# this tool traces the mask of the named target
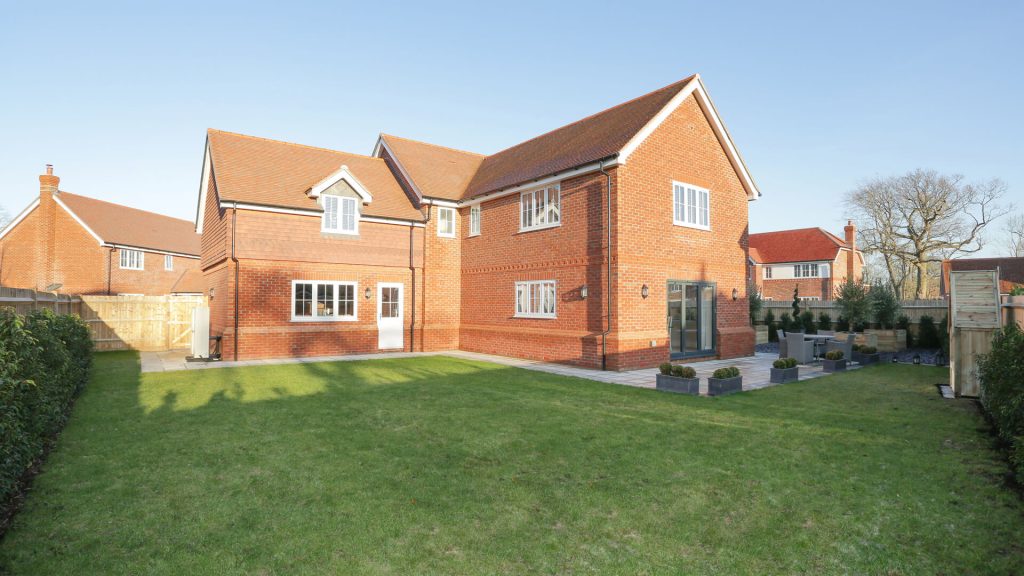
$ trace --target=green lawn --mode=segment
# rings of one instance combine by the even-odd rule
[[[1011,574],[1024,572],[1024,503],[1005,483],[1005,468],[972,401],[942,401],[933,386],[947,374],[935,368],[889,365],[722,398],[679,396],[443,357],[257,367],[140,375],[135,354],[99,354],[93,378],[0,549],[0,570],[15,574],[567,574],[571,573],[672,574],[712,573]]]

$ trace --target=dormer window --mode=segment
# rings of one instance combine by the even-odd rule
[[[323,194],[321,197],[323,209],[322,226],[322,231],[331,233],[350,234],[358,234],[358,206],[356,198]]]

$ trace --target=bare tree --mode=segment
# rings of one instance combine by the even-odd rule
[[[1010,256],[1020,257],[1024,257],[1024,211],[1010,216],[1004,224],[1004,231],[1007,237],[1007,248]]]
[[[1006,194],[1006,185],[998,179],[983,183],[967,183],[961,175],[945,175],[919,169],[900,176],[873,179],[847,194],[845,200],[846,206],[861,229],[862,248],[867,252],[880,254],[896,294],[906,294],[906,282],[911,281],[915,298],[928,298],[929,271],[945,258],[977,252],[983,248],[982,231],[994,220],[1007,213],[1009,209],[998,202]]]

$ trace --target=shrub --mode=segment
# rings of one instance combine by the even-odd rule
[[[826,359],[836,361],[834,360],[839,360],[843,359],[844,355],[843,350],[833,350],[826,352],[825,357]]]
[[[850,326],[848,320],[841,315],[837,318],[836,329],[838,331],[845,332],[849,331]]]
[[[877,347],[864,345],[860,347],[859,352],[865,355],[872,355],[877,353]]]
[[[778,342],[778,335],[777,328],[774,321],[775,320],[774,315],[771,310],[767,310],[764,316],[764,321],[768,328],[768,336],[769,342]]]
[[[940,347],[947,358],[949,355],[949,345],[948,322],[948,314],[945,314],[937,327],[937,333]]]
[[[659,365],[659,370],[662,375],[669,375],[672,373],[673,365],[667,362]]]
[[[740,376],[739,368],[733,367],[725,367],[717,369],[713,372],[712,377],[716,379],[725,379],[732,378]]]
[[[754,320],[754,319],[760,312],[763,306],[763,298],[761,293],[758,289],[755,282],[753,280],[748,283],[749,312],[752,325]]]
[[[783,331],[788,332],[793,331],[793,327],[791,319],[789,313],[783,313],[780,317],[780,321],[779,323],[780,327]]]
[[[823,312],[819,314],[818,321],[818,330],[832,330],[832,319],[828,313]]]
[[[18,315],[12,308],[0,309],[0,439],[3,456],[0,460],[0,501],[5,502],[16,493],[21,478],[43,452],[47,441],[57,433],[66,421],[72,401],[85,382],[91,363],[92,343],[84,323],[75,316],[58,316],[47,310],[32,312],[25,316]]]
[[[904,314],[901,314],[896,321],[896,328],[902,330],[906,331],[906,344],[907,348],[913,347],[913,335],[910,329],[910,318]]]
[[[781,358],[773,361],[773,367],[779,369],[785,369],[792,368],[797,366],[797,360],[794,358]]]
[[[836,288],[836,295],[835,302],[843,316],[855,329],[861,326],[870,319],[871,311],[871,303],[868,296],[868,290],[864,283],[848,280]]]
[[[689,379],[696,378],[696,373],[695,369],[689,366],[680,366],[681,369],[678,374],[680,377]]]
[[[932,317],[924,314],[920,319],[919,324],[918,345],[923,348],[936,348],[940,347],[940,342],[937,328]]]
[[[861,351],[862,347],[863,346],[855,343],[853,345],[852,343],[851,350],[854,351]]]
[[[801,326],[805,333],[809,334],[813,334],[817,333],[817,326],[812,311],[806,310],[800,314],[800,320]]]
[[[1020,285],[1012,287],[1009,293],[1010,296],[1024,296],[1024,286]]]
[[[1019,481],[1024,481],[1024,332],[1014,324],[1010,324],[997,333],[993,340],[991,352],[978,357],[978,373],[981,385],[980,399],[983,408],[990,418],[999,437],[1009,447],[1011,464]]]
[[[891,287],[887,284],[880,284],[871,287],[868,294],[874,319],[882,329],[892,329],[900,309],[900,303]]]

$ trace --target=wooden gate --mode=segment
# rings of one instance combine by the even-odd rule
[[[97,350],[109,350],[132,349],[146,351],[158,351],[190,347],[192,309],[201,306],[205,306],[207,302],[205,295],[183,295],[179,296],[82,296],[81,317],[90,327]]]
[[[993,335],[1000,327],[1001,321],[1000,298],[998,292],[998,270],[983,271],[950,271],[950,381],[954,392],[959,396],[979,396],[980,388],[976,367],[976,355],[990,352]]]

